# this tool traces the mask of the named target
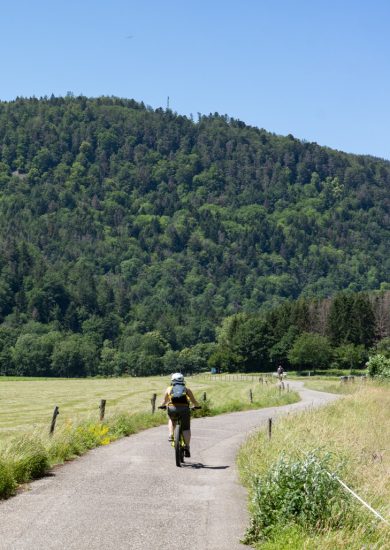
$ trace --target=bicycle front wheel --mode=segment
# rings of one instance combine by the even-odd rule
[[[176,425],[174,433],[174,439],[175,457],[176,465],[177,467],[181,467],[181,455],[182,451],[181,446],[181,426],[179,422]]]

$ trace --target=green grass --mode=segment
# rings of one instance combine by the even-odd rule
[[[59,405],[60,413],[57,419],[57,426],[63,425],[70,421],[77,423],[87,417],[94,420],[99,418],[99,404],[101,399],[106,399],[106,416],[125,411],[129,413],[142,412],[149,412],[151,408],[150,400],[153,393],[157,393],[157,405],[169,383],[169,377],[86,379],[40,379],[28,378],[20,379],[0,377],[0,443],[9,437],[23,434],[32,429],[49,429],[54,406]],[[279,398],[274,382],[270,381],[266,386],[258,383],[258,376],[228,375],[218,376],[202,375],[187,378],[187,383],[200,401],[205,391],[215,414],[249,408],[249,390],[253,389],[254,408],[288,403],[298,398],[293,392],[285,393]]]
[[[361,391],[367,386],[371,385],[373,383],[367,379],[363,379],[355,378],[354,382],[351,381],[343,382],[338,378],[332,377],[327,378],[319,377],[314,377],[310,378],[301,378],[307,388],[319,391],[344,395],[353,394]]]
[[[161,400],[170,378],[152,377],[148,378],[92,379],[14,379],[0,378],[0,498],[6,498],[14,492],[16,485],[43,475],[51,466],[69,460],[95,447],[108,444],[117,439],[167,422],[166,413],[158,410],[152,415],[150,401],[153,393],[157,394],[157,406]],[[256,376],[202,376],[187,378],[187,383],[204,408],[194,416],[214,415],[234,411],[281,405],[298,401],[300,396],[295,392],[280,392],[275,383],[270,380],[267,384],[261,384]],[[51,438],[48,433],[54,405],[58,405],[60,410],[54,434]],[[106,415],[103,423],[99,422],[99,409],[100,399],[106,399]],[[253,392],[253,404],[249,398],[249,390]],[[203,401],[204,392],[208,400]]]
[[[338,475],[367,502],[386,518],[390,519],[390,389],[388,385],[378,386],[369,384],[355,393],[322,408],[283,418],[275,424],[271,441],[269,441],[265,429],[253,435],[240,450],[238,461],[241,476],[250,493],[250,510],[252,521],[247,537],[255,547],[267,550],[288,548],[299,549],[321,549],[325,550],[344,549],[360,550],[365,546],[379,550],[388,548],[390,529],[377,519],[351,496],[346,503],[341,496],[327,491],[335,511],[328,517],[325,513],[328,502],[324,502],[324,514],[313,523],[302,517],[302,509],[314,510],[319,497],[318,490],[322,485],[318,480],[309,491],[309,469],[307,480],[298,488],[296,472],[301,472],[307,457],[317,456],[319,466],[325,462],[327,470]],[[270,511],[286,506],[291,515],[287,513],[273,515],[268,509],[271,497],[276,501]],[[280,466],[281,456],[291,473],[284,471],[284,476],[280,476]],[[303,499],[304,505],[299,505],[294,513],[293,499]],[[270,494],[264,499],[267,490]]]

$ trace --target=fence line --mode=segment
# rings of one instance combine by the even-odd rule
[[[259,377],[256,375],[233,374],[227,373],[225,374],[206,375],[202,378],[206,381],[216,380],[235,381],[244,381],[261,382],[264,384],[264,377]],[[59,407],[55,406],[49,432],[52,436],[55,429],[57,416],[59,415]],[[106,399],[101,399],[99,406],[99,418],[100,422],[104,421],[106,405]],[[150,400],[151,404],[151,411],[154,415],[156,408],[157,393],[153,393]],[[248,394],[249,402],[253,404],[254,395],[253,390],[251,387]],[[281,397],[283,388],[279,386],[277,389]],[[205,391],[203,394],[203,401],[207,401],[207,395]],[[271,376],[267,374],[266,376]],[[267,383],[266,379],[265,383]]]
[[[377,517],[389,526],[390,526],[390,525],[389,521],[384,518],[381,514],[374,509],[358,495],[351,489],[339,478],[334,474],[332,474],[327,471],[326,472],[330,478],[335,479],[342,485],[342,487],[350,493]]]

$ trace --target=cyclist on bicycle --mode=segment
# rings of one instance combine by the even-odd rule
[[[190,402],[195,406],[199,406],[199,405],[192,392],[185,384],[184,377],[181,373],[174,373],[171,377],[171,385],[166,389],[163,400],[160,406],[167,406],[168,416],[169,441],[173,441],[173,435],[177,417],[180,417],[183,433],[184,441],[186,446],[184,451],[186,457],[190,457],[190,441],[191,437],[190,422]]]
[[[279,365],[277,369],[277,376],[279,380],[281,386],[284,390],[284,383],[283,379],[285,375],[284,370],[282,366],[283,365]]]

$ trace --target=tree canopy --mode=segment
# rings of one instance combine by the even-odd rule
[[[361,313],[354,326],[347,326],[351,310],[346,298],[337,313],[331,312],[324,334],[336,345],[372,345],[377,334],[365,328],[381,321],[381,337],[388,336],[385,302],[382,298],[370,313],[365,292],[389,290],[389,203],[390,163],[380,159],[343,153],[293,138],[278,136],[219,114],[200,116],[196,122],[167,110],[147,108],[143,103],[112,97],[90,98],[67,96],[0,102],[0,330],[0,369],[17,361],[21,370],[28,352],[35,358],[30,365],[35,373],[83,374],[160,371],[174,358],[188,364],[189,352],[173,355],[198,345],[209,346],[214,341],[216,328],[224,318],[240,313],[258,317],[296,299],[294,327],[300,332],[312,329],[305,325],[310,304],[325,299],[344,289],[362,298],[352,306]],[[254,368],[255,357],[264,357],[252,320],[246,320],[244,344],[238,334],[233,345],[235,357],[242,357],[242,346],[251,349],[251,359],[245,357],[247,368]],[[285,336],[282,320],[279,340],[272,341],[274,360],[285,360],[296,335],[294,328]],[[46,329],[43,334],[30,333],[25,327],[33,321]],[[342,332],[332,320],[332,315],[344,320]],[[212,351],[203,349],[201,361],[196,351],[199,366]],[[44,357],[51,358],[44,368]]]

